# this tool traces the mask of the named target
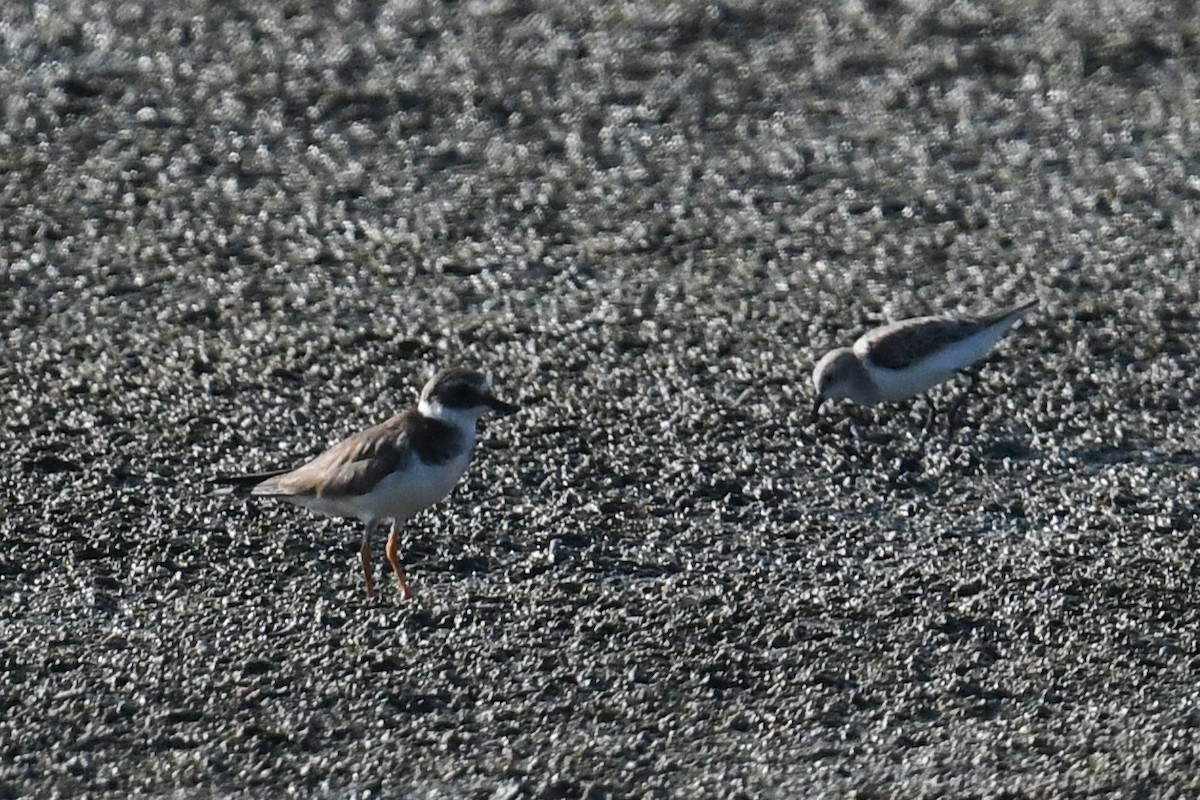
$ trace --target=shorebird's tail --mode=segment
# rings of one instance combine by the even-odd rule
[[[210,478],[209,483],[216,487],[210,494],[224,496],[247,496],[251,494],[253,489],[264,481],[288,473],[290,469],[281,469],[260,473],[221,475]]]
[[[1038,298],[1034,297],[1026,300],[1018,304],[1009,310],[1008,315],[1021,315],[1033,308],[1037,306],[1039,302]]]
[[[1039,300],[1035,297],[1026,300],[1011,307],[993,312],[979,319],[984,326],[991,326],[1001,322],[1005,331],[1010,327],[1030,310],[1038,305]]]

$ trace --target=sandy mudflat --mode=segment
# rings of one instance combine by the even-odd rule
[[[1200,661],[1196,515],[1200,487],[1198,189],[1200,20],[1181,3],[1137,3],[1103,14],[1090,3],[676,3],[401,2],[164,4],[66,2],[0,7],[0,449],[9,464],[0,473],[0,797],[376,797],[431,798],[1194,796],[1200,792]],[[206,497],[206,475],[291,464],[409,404],[431,368],[479,365],[523,413],[487,424],[475,464],[451,498],[406,527],[405,550],[420,606],[403,606],[381,572],[382,601],[364,601],[355,523]],[[808,371],[822,352],[889,318],[989,306],[1033,295],[1042,305],[996,349],[956,435],[922,433],[926,402],[874,410],[835,406],[810,425]],[[961,397],[959,381],[933,392],[942,407]]]

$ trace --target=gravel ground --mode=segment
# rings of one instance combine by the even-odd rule
[[[1200,731],[1197,561],[1200,125],[1200,20],[1186,3],[996,2],[399,2],[53,2],[0,5],[0,277],[0,443],[10,464],[0,478],[0,796],[341,797],[974,797],[1197,796]],[[403,605],[381,572],[381,600],[365,602],[357,559],[358,526],[279,505],[232,503],[208,496],[204,478],[221,471],[288,465],[406,405],[435,366],[481,366],[524,411],[487,424],[475,464],[451,498],[407,526],[404,547],[420,605]],[[1012,302],[1033,295],[1042,305],[997,348],[956,434],[922,433],[925,400],[875,410],[833,406],[811,425],[809,373],[816,356],[884,319]],[[932,393],[939,404],[962,397],[959,381]]]

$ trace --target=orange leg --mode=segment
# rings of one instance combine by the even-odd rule
[[[386,549],[386,555],[392,567],[397,579],[401,592],[401,598],[402,602],[410,601],[414,596],[408,585],[397,554],[398,535],[397,528],[394,522],[388,538]]]
[[[369,539],[370,534],[374,526],[373,523],[368,523],[364,532],[362,542],[360,553],[366,586],[367,597],[369,601],[374,598],[374,589],[371,566],[371,549]]]

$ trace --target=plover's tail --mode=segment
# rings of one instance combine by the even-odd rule
[[[209,480],[210,484],[217,487],[210,494],[224,496],[248,496],[256,486],[269,479],[288,473],[290,469],[281,469],[261,473],[222,475],[215,476]]]

